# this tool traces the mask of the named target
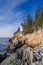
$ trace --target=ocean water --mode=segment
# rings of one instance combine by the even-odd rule
[[[5,48],[9,42],[8,43],[9,38],[0,38],[0,54],[4,52],[5,50]]]

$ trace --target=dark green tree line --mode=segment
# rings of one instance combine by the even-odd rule
[[[26,20],[22,23],[21,24],[23,27],[23,31],[25,34],[30,33],[31,33],[35,30],[36,32],[38,29],[43,27],[43,9],[38,8],[36,11],[35,18],[34,20],[30,15],[28,15]],[[19,32],[21,30],[18,28],[17,32]]]

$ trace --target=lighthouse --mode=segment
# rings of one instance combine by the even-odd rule
[[[20,32],[24,31],[23,30],[23,28],[21,24],[20,26]]]

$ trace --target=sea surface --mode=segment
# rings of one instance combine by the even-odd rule
[[[5,48],[9,42],[8,43],[9,38],[0,38],[0,54],[4,52],[5,52]]]

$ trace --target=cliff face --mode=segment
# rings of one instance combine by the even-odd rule
[[[27,36],[27,40],[26,41],[28,46],[33,46],[31,47],[36,46],[38,45],[43,46],[43,29],[41,29],[37,31],[32,33],[32,34],[29,35],[31,36]]]
[[[23,46],[15,50],[17,51],[12,54],[10,54],[12,55],[8,57],[0,64],[3,65],[43,65],[43,47],[37,46],[33,48],[30,47],[26,45],[23,45]]]
[[[23,41],[24,42],[25,40],[25,44],[27,44],[29,46],[33,47],[38,45],[43,46],[43,28],[41,29],[40,29],[37,31],[30,34],[22,35],[24,34],[18,33],[16,34],[11,38],[13,41],[18,38],[19,39]]]
[[[20,33],[17,34],[10,39],[10,42],[7,48],[7,52],[10,53],[11,55],[5,59],[1,64],[2,65],[43,65],[43,29],[42,29],[38,30],[38,31],[31,34],[28,34],[24,35]],[[13,54],[11,54],[11,53],[12,53]]]

